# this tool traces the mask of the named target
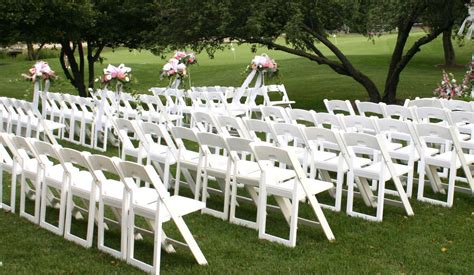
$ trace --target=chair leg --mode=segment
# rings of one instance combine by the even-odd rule
[[[160,272],[161,249],[162,237],[162,222],[159,214],[156,214],[155,217],[154,236],[154,240],[153,263],[153,273],[155,274],[159,274]],[[157,213],[159,213],[158,210]]]
[[[382,222],[383,218],[384,203],[385,199],[384,200],[385,190],[385,181],[381,179],[379,182],[377,200],[376,219],[374,219],[378,222]]]
[[[352,171],[349,171],[348,174],[347,178],[348,190],[347,198],[346,213],[349,215],[351,215],[353,211],[353,206],[354,188],[354,175]]]
[[[184,221],[182,217],[174,217],[173,220],[185,241],[188,245],[198,264],[203,265],[207,265],[208,263],[200,248],[199,247]]]
[[[447,197],[447,207],[452,207],[453,205],[454,198],[455,184],[457,170],[454,164],[449,170],[448,188]]]

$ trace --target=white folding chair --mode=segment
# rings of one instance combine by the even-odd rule
[[[108,157],[100,155],[86,155],[87,166],[94,180],[94,185],[98,186],[98,201],[99,203],[97,215],[98,231],[98,237],[97,241],[98,249],[121,259],[126,260],[127,256],[128,234],[128,213],[130,202],[130,191],[134,186],[129,186],[120,180],[119,173],[112,159]],[[111,225],[118,225],[120,229],[120,248],[118,249],[106,245],[105,229],[111,229]],[[110,208],[116,219],[106,217],[106,207]]]
[[[36,159],[39,161],[41,177],[41,189],[40,220],[39,225],[44,228],[58,235],[63,235],[64,231],[66,204],[67,202],[68,178],[64,168],[63,162],[58,152],[61,146],[54,146],[48,143],[41,141],[35,141],[31,140],[32,147],[34,148]],[[46,208],[50,201],[53,206],[59,205],[59,215],[57,222],[57,226],[47,221],[47,213]]]
[[[419,146],[416,144],[420,142],[414,131],[412,122],[387,118],[376,120],[379,132],[381,134],[385,137],[388,143],[400,144],[398,145],[400,146],[388,148],[388,152],[393,159],[400,161],[402,161],[411,168],[406,177],[406,192],[408,197],[411,198],[412,194],[415,168],[415,162],[420,161],[420,154],[418,151]],[[431,155],[436,154],[439,150],[432,148],[425,150],[425,154]],[[418,165],[418,169],[425,169],[419,165]],[[389,189],[387,193],[390,193]]]
[[[323,101],[325,105],[328,112],[328,113],[332,114],[339,113],[346,115],[355,115],[355,113],[349,100],[332,100],[324,99]]]
[[[384,203],[402,207],[409,216],[414,215],[413,211],[399,177],[408,173],[411,168],[404,164],[393,163],[392,158],[386,150],[387,146],[385,140],[379,135],[371,135],[360,133],[342,133],[343,140],[347,147],[351,162],[349,163],[350,170],[348,178],[348,191],[347,214],[351,216],[360,217],[368,220],[381,222],[383,218]],[[374,180],[378,181],[377,190],[376,216],[359,212],[353,209],[354,199],[354,189],[356,176],[366,186],[366,180]],[[385,186],[386,182],[392,180],[395,186],[397,195],[401,201],[385,198]],[[359,155],[371,156],[372,162],[367,165],[363,165],[357,157]]]
[[[20,187],[20,216],[24,217],[34,223],[39,224],[41,195],[41,168],[38,160],[35,156],[34,148],[26,138],[18,136],[12,136],[11,139],[13,145],[16,149],[17,154],[16,159],[21,159],[21,172]],[[32,214],[26,212],[26,197],[34,201],[34,209]]]
[[[177,162],[174,190],[174,194],[178,196],[181,182],[181,172],[185,176],[186,183],[193,193],[195,195],[201,191],[196,189],[196,182],[189,171],[196,171],[196,177],[199,181],[199,176],[201,172],[200,158],[198,150],[192,150],[197,147],[199,143],[197,137],[197,132],[195,128],[193,129],[177,126],[171,128],[171,133],[174,139],[178,149],[178,154],[176,158]]]
[[[291,151],[296,156],[298,160],[302,165],[303,171],[307,172],[309,164],[309,149],[307,145],[308,143],[305,136],[303,132],[303,126],[285,123],[274,123],[270,125],[273,129],[277,142],[278,147],[287,149]]]
[[[114,118],[113,123],[114,127],[118,135],[121,144],[120,155],[121,159],[126,160],[128,155],[134,158],[140,163],[147,154],[139,146],[134,144],[131,138],[135,138],[138,136],[136,132],[136,128],[130,120],[121,118]]]
[[[147,272],[159,273],[161,254],[160,248],[163,241],[176,245],[188,247],[191,251],[196,261],[201,265],[207,265],[207,261],[183,219],[183,216],[203,209],[205,205],[201,202],[188,198],[176,195],[172,196],[167,192],[160,179],[152,166],[145,166],[135,163],[124,161],[117,163],[122,180],[132,187],[135,179],[149,183],[151,188],[146,187],[138,188],[134,187],[131,191],[131,200],[128,223],[128,241],[127,262]],[[153,264],[149,264],[137,259],[134,254],[135,250],[135,216],[141,216],[150,221],[153,228],[154,234]],[[171,220],[173,221],[185,242],[179,242],[163,236],[162,224]]]
[[[22,159],[18,157],[19,155],[15,147],[12,143],[11,138],[13,134],[4,133],[0,133],[0,207],[6,211],[10,211],[15,214],[16,204],[16,197],[17,177],[22,174]],[[8,172],[11,176],[10,191],[10,195],[9,204],[3,200],[3,192],[7,190],[7,188],[4,188],[3,173],[4,171]]]
[[[230,192],[231,161],[228,155],[228,148],[224,138],[217,134],[202,132],[198,132],[197,136],[200,148],[200,161],[202,169],[201,172],[203,174],[198,174],[199,179],[197,181],[195,199],[199,199],[200,184],[202,181],[202,200],[206,207],[202,209],[202,213],[204,213],[226,220],[228,219]],[[216,193],[223,195],[224,199],[222,211],[212,209],[207,207],[207,200],[210,195]],[[209,177],[214,178],[218,185],[218,189],[209,187]]]
[[[140,144],[145,152],[147,157],[147,161],[146,164],[153,164],[162,178],[166,188],[168,189],[170,185],[170,166],[176,164],[176,159],[178,154],[178,150],[167,130],[163,124],[158,124],[147,122],[140,122],[138,121],[133,125],[137,127],[136,131],[140,140]]]
[[[259,186],[259,201],[258,214],[259,238],[277,242],[292,247],[296,247],[297,223],[302,223],[313,226],[320,226],[323,230],[328,240],[333,241],[335,238],[320,206],[315,195],[333,188],[333,183],[307,178],[298,161],[295,156],[289,151],[282,148],[277,148],[273,146],[264,144],[252,143],[251,145],[261,170],[261,180]],[[280,207],[283,214],[290,227],[289,239],[286,239],[266,233],[267,208],[267,196],[273,196]],[[287,164],[285,165],[295,172],[295,177],[289,180],[283,181],[278,181],[274,168],[282,169],[275,166],[276,162]],[[317,221],[300,218],[298,214],[299,206],[299,201],[308,200],[312,210],[316,216]]]
[[[421,143],[421,155],[420,164],[432,173],[431,183],[434,192],[441,193],[446,192],[444,188],[447,187],[447,196],[446,201],[426,197],[424,193],[424,176],[425,178],[424,168],[419,170],[418,200],[448,207],[452,207],[454,200],[454,191],[456,190],[470,193],[474,193],[474,182],[470,168],[474,163],[474,155],[463,153],[463,147],[458,138],[458,134],[453,126],[449,127],[424,123],[415,125],[417,134]],[[469,189],[456,186],[456,174],[459,169],[462,169],[466,177]],[[447,175],[447,184],[443,183],[437,171],[438,168],[450,169]],[[430,147],[434,148],[445,147],[438,154],[432,155],[428,155],[425,153]]]
[[[64,162],[64,166],[68,179],[68,188],[66,214],[64,233],[65,238],[87,248],[92,247],[96,208],[96,204],[98,196],[98,189],[93,177],[89,170],[89,167],[86,160],[91,153],[85,152],[80,152],[76,150],[68,148],[62,148],[58,150],[61,157]],[[80,237],[73,234],[71,229],[72,225],[72,217],[76,216],[77,212],[87,214],[87,229],[85,238]],[[79,201],[83,205],[79,207]]]

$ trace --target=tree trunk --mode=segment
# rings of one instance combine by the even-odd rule
[[[451,27],[443,32],[443,47],[444,53],[445,67],[452,67],[456,65],[455,54],[455,53],[452,41],[452,36],[451,38],[452,32],[452,25]]]
[[[36,59],[35,57],[34,46],[32,42],[26,42],[27,48],[27,56],[28,60],[32,60],[31,61]]]
[[[64,41],[60,44],[62,46],[60,59],[61,65],[66,76],[70,81],[71,84],[78,90],[79,96],[83,97],[87,97],[88,95],[86,87],[84,84],[83,55],[80,59],[80,64],[77,63],[74,53],[76,48],[81,48],[80,45],[75,45],[71,49],[71,41]],[[68,61],[70,65],[70,68],[67,68],[65,61],[65,56],[67,56]],[[79,40],[77,43],[81,43]]]

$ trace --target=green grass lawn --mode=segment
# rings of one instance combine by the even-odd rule
[[[190,252],[180,249],[174,255],[163,253],[161,272],[174,274],[191,273],[325,273],[420,273],[474,273],[474,196],[456,194],[454,205],[452,209],[411,201],[415,213],[415,217],[407,217],[400,208],[386,206],[383,223],[375,223],[348,217],[344,213],[324,212],[336,237],[336,242],[328,242],[321,230],[299,226],[297,247],[293,249],[259,239],[256,231],[234,225],[206,215],[193,214],[185,219],[210,265],[203,267],[196,264]],[[85,249],[47,231],[13,214],[0,211],[0,273],[140,273],[140,271],[95,249]],[[363,88],[350,78],[339,76],[326,67],[283,53],[259,48],[258,53],[266,52],[280,64],[281,76],[291,99],[296,101],[295,107],[323,111],[323,98],[335,99],[366,100],[367,96]],[[245,77],[242,73],[253,56],[247,44],[236,47],[235,56],[231,50],[216,53],[215,58],[210,60],[205,54],[199,55],[199,65],[191,67],[193,85],[198,86],[210,85],[239,86]],[[382,88],[390,56],[396,37],[390,34],[376,39],[375,44],[363,37],[351,35],[338,37],[338,44],[357,68],[368,75]],[[441,80],[441,70],[435,66],[443,62],[441,42],[437,40],[423,48],[403,73],[398,92],[398,99],[420,96],[431,96],[437,82]],[[95,66],[98,74],[109,63],[117,65],[123,63],[133,68],[133,75],[139,80],[135,87],[144,93],[152,86],[165,86],[165,81],[159,81],[159,73],[165,61],[145,51],[139,52],[119,49],[114,51],[106,50],[104,64]],[[22,80],[20,74],[27,71],[33,63],[19,59],[0,59],[0,96],[32,99],[32,84]],[[273,232],[287,232],[286,225],[279,214],[271,212],[269,226]],[[469,44],[462,48],[456,48],[458,64],[469,63],[473,46]],[[63,77],[52,86],[52,91],[75,92]],[[142,253],[149,259],[152,242],[146,238]],[[253,217],[256,211],[253,207],[243,207],[243,215]],[[57,59],[49,59],[52,68],[62,75]],[[464,68],[452,69],[458,81],[463,77]],[[165,228],[172,235],[176,233],[173,225],[167,224]],[[75,226],[80,232],[85,224],[76,221]],[[309,215],[308,207],[301,207],[302,215]],[[117,150],[110,150],[107,155],[117,155]],[[4,174],[4,184],[9,183],[9,176]],[[220,203],[220,199],[213,199],[210,204]],[[117,229],[112,229],[111,235],[118,234]]]

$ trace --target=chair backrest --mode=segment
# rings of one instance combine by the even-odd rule
[[[13,160],[20,161],[22,160],[20,159],[16,159],[17,152],[11,141],[11,136],[13,136],[12,134],[4,133],[0,133],[0,160],[2,164],[5,164],[11,166],[13,165]]]
[[[290,108],[286,108],[286,110],[288,117],[292,123],[297,124],[302,124],[306,126],[316,126],[317,124],[316,115],[315,111],[311,110],[297,109]]]
[[[355,132],[364,133],[375,134],[377,131],[377,127],[375,122],[373,121],[377,119],[373,117],[357,116],[343,116],[342,118],[341,116],[345,129],[345,131],[350,132]]]
[[[93,177],[95,182],[99,185],[104,184],[106,180],[110,179],[110,176],[120,177],[120,173],[118,170],[118,164],[121,160],[115,157],[111,158],[107,156],[101,155],[93,155],[89,154],[83,156],[86,160],[89,171]],[[135,183],[127,184],[129,182],[125,182],[118,180],[122,183],[126,190],[130,191],[136,187]],[[104,173],[108,173],[107,175]]]
[[[290,123],[290,120],[287,115],[284,108],[283,107],[275,106],[260,106],[260,110],[264,119],[271,122],[279,122]]]
[[[443,107],[452,111],[461,111],[474,112],[474,105],[470,102],[459,100],[451,99],[449,100],[441,100]]]
[[[426,107],[443,108],[441,101],[437,98],[418,98],[418,97],[413,100],[408,100],[406,101],[404,106],[409,107],[415,107],[413,106],[420,107]]]
[[[412,111],[412,109],[405,106],[395,105],[386,105],[384,106],[385,110],[386,118],[390,118],[402,120],[408,120],[415,121],[415,116]]]
[[[474,114],[473,112],[465,111],[457,111],[455,112],[448,112],[449,117],[450,115],[450,121],[454,124],[460,132],[471,135],[471,138],[474,138]]]
[[[118,170],[120,175],[123,182],[129,186],[133,186],[134,180],[138,179],[143,182],[148,183],[156,190],[160,199],[164,199],[170,196],[160,178],[154,168],[150,165],[145,166],[137,163],[126,161],[117,161]],[[166,201],[162,201],[170,212],[173,210],[166,206]]]
[[[78,170],[85,170],[85,169],[89,170],[88,168],[87,157],[91,154],[88,152],[80,152],[76,150],[69,148],[60,148],[58,152],[61,158],[65,164],[65,168],[72,172],[70,165],[80,169]]]
[[[313,150],[324,150],[329,149],[338,151],[343,152],[346,148],[342,148],[341,141],[338,135],[339,135],[338,130],[333,130],[325,128],[317,127],[307,127],[303,129],[307,141],[309,146]]]
[[[342,133],[342,137],[345,145],[346,145],[347,151],[351,159],[353,159],[359,154],[374,156],[379,156],[382,152],[382,147],[379,143],[378,139],[378,135],[371,135],[363,133]]]
[[[289,99],[285,86],[282,84],[278,85],[272,85],[262,86],[264,87],[263,92],[264,99],[265,101],[265,105],[270,106],[271,106],[273,101],[284,102],[289,102]]]
[[[452,137],[450,133],[449,127],[428,123],[420,123],[415,125],[416,133],[419,138],[421,142],[423,147],[430,147],[436,145],[450,145],[453,141]],[[449,148],[445,148],[445,150],[449,150]]]
[[[150,144],[160,144],[168,147],[172,154],[175,155],[176,151],[176,146],[173,141],[167,129],[163,124],[159,124],[147,122],[142,122],[138,121],[133,125],[137,127],[136,131],[139,137],[140,141],[144,146],[149,148]]]
[[[198,151],[197,148],[193,147],[192,144],[198,145],[199,141],[197,137],[197,130],[194,128],[188,128],[179,126],[175,126],[171,128],[171,133],[174,139],[179,150],[193,151],[196,152]]]
[[[201,150],[202,153],[209,155],[213,154],[214,155],[227,156],[228,148],[225,138],[220,135],[206,132],[198,132],[197,136]],[[214,148],[211,151],[210,148]]]
[[[191,113],[191,115],[193,120],[196,124],[196,127],[200,130],[198,131],[215,132],[220,132],[221,130],[214,116],[211,112],[195,111]]]
[[[245,118],[244,117],[243,121],[248,133],[249,133],[250,138],[256,141],[264,141],[273,143],[276,142],[276,137],[270,124],[271,123],[261,120]]]
[[[413,132],[412,123],[409,121],[405,121],[388,118],[379,119],[375,120],[379,133],[381,133],[389,136],[392,138],[408,141],[408,140],[412,140]]]
[[[135,129],[133,125],[131,120],[122,118],[115,118],[114,121],[114,123],[116,127],[116,129],[120,138],[126,140],[130,140],[129,135],[131,133],[135,134]]]
[[[447,126],[452,124],[448,115],[446,109],[434,107],[418,107],[414,106],[416,107],[412,107],[416,116],[417,122],[420,123],[435,123],[442,122],[444,126],[445,125]]]
[[[386,104],[382,102],[378,103],[370,102],[362,102],[356,99],[355,103],[358,111],[361,116],[365,116],[370,117],[368,116],[386,117],[384,105],[386,105]]]
[[[61,157],[58,151],[62,148],[58,145],[54,146],[52,144],[37,140],[29,139],[30,145],[31,143],[33,150],[34,148],[35,155],[40,162],[45,165],[47,164],[49,159],[53,159],[60,163],[63,167],[64,169],[64,162]]]
[[[307,179],[306,175],[301,166],[296,156],[290,151],[284,148],[279,148],[271,145],[255,142],[250,144],[261,170],[270,178],[273,176],[271,168],[279,167],[280,169],[285,166],[287,170],[294,170],[296,177],[301,183]],[[293,192],[297,192],[297,180],[293,187]],[[270,171],[266,172],[269,167]],[[282,164],[285,164],[283,167]]]
[[[319,127],[323,127],[326,128],[343,130],[344,129],[344,125],[342,121],[342,115],[340,114],[320,113],[316,113],[316,118]]]
[[[248,138],[249,134],[246,129],[244,124],[241,118],[237,117],[227,116],[222,115],[216,117],[218,123],[221,130],[221,133],[226,136],[238,136],[244,138]]]
[[[30,143],[26,138],[19,136],[11,136],[11,140],[13,145],[16,149],[16,151],[21,159],[24,161],[31,160],[29,159],[35,158],[35,153],[34,149]]]
[[[288,146],[291,141],[293,147],[302,147],[306,146],[307,142],[304,134],[302,130],[303,126],[286,123],[275,123],[270,126],[272,126],[277,139],[278,145],[281,146]]]
[[[355,113],[349,100],[332,100],[324,99],[323,101],[325,105],[328,112],[329,113],[333,114],[337,113],[341,113],[345,115],[355,115]]]

